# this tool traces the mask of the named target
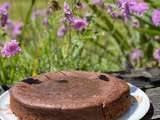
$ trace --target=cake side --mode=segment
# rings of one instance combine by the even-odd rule
[[[12,98],[11,99],[11,104],[10,106],[14,114],[21,120],[104,120],[103,113],[100,107],[93,107],[81,109],[67,110],[51,110],[53,111],[47,110],[42,110],[32,109],[25,106],[24,106],[16,101]]]
[[[12,98],[11,99],[11,104],[10,106],[14,114],[19,117],[20,120],[115,120],[126,112],[129,108],[131,104],[130,99],[126,99],[122,97],[122,98],[114,102],[108,106],[105,106],[105,107],[102,105],[98,107],[87,109],[76,110],[70,111],[72,110],[64,111],[62,110],[50,112],[48,111],[41,111],[34,109],[27,108],[27,107],[17,102]]]

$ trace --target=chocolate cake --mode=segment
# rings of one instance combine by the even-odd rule
[[[10,90],[10,105],[11,109],[16,116],[21,120],[115,120],[127,111],[131,105],[130,96],[129,86],[123,81],[111,75],[95,72],[72,71],[66,72],[68,71],[62,71],[60,72],[52,72],[39,75],[35,77],[31,77],[24,80],[13,86]]]

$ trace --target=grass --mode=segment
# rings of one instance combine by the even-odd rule
[[[13,0],[0,0],[0,4],[3,4],[5,2],[9,2],[11,5],[11,7],[9,11],[10,15],[10,18],[16,20],[24,20],[24,18],[25,18],[28,11],[30,7],[32,0],[26,0],[28,1],[24,0],[15,0],[17,1]],[[48,0],[36,0],[36,5],[35,3],[34,9],[46,8],[48,4]]]

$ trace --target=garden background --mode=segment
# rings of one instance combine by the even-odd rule
[[[0,58],[0,84],[9,84],[24,79],[25,77],[32,76],[42,73],[51,71],[68,70],[76,70],[99,71],[103,72],[116,71],[123,71],[121,70],[129,71],[133,69],[148,67],[158,67],[160,60],[160,10],[160,0],[147,0],[143,1],[141,0],[136,3],[137,8],[132,8],[132,4],[123,0],[116,1],[116,0],[74,0],[61,1],[49,0],[0,0],[1,9],[5,3],[7,7],[5,12],[1,12],[0,46],[1,53]],[[6,48],[10,45],[8,45],[12,40],[16,40],[16,45],[19,49],[12,54],[6,54]],[[4,19],[4,25],[2,24]]]

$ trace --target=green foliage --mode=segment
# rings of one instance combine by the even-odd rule
[[[64,18],[63,10],[57,11],[52,14],[52,16],[49,16],[49,25],[45,27],[42,23],[42,17],[40,17],[35,20],[31,20],[31,14],[32,10],[38,7],[43,7],[47,8],[47,2],[45,2],[45,6],[43,6],[44,1],[40,0],[37,2],[36,0],[28,1],[21,0],[13,4],[15,6],[26,6],[21,9],[15,12],[11,11],[11,18],[15,18],[16,20],[20,18],[20,13],[23,12],[22,19],[25,25],[24,25],[22,33],[17,39],[19,41],[22,48],[22,53],[12,57],[8,58],[4,58],[0,56],[0,84],[10,84],[18,81],[24,78],[29,76],[33,76],[44,72],[66,70],[78,70],[99,71],[103,72],[110,71],[123,70],[127,70],[123,65],[126,61],[132,65],[132,62],[129,57],[131,51],[135,48],[139,48],[143,50],[144,54],[144,58],[140,60],[140,62],[133,64],[136,67],[145,67],[157,65],[156,64],[153,58],[154,49],[159,46],[158,42],[153,40],[155,35],[159,35],[160,33],[159,28],[155,28],[150,21],[150,15],[146,13],[146,16],[141,17],[135,16],[141,23],[142,27],[137,29],[132,28],[131,25],[126,25],[123,21],[119,20],[113,20],[107,13],[104,9],[96,6],[91,5],[90,2],[87,2],[88,8],[84,11],[80,11],[75,9],[75,2],[71,1],[74,14],[80,17],[88,11],[89,15],[87,17],[89,24],[86,30],[82,31],[76,31],[71,28],[63,38],[57,37],[57,30],[61,25],[60,19]],[[12,38],[0,30],[0,39],[4,42]],[[149,0],[151,7],[160,7],[154,1]]]

